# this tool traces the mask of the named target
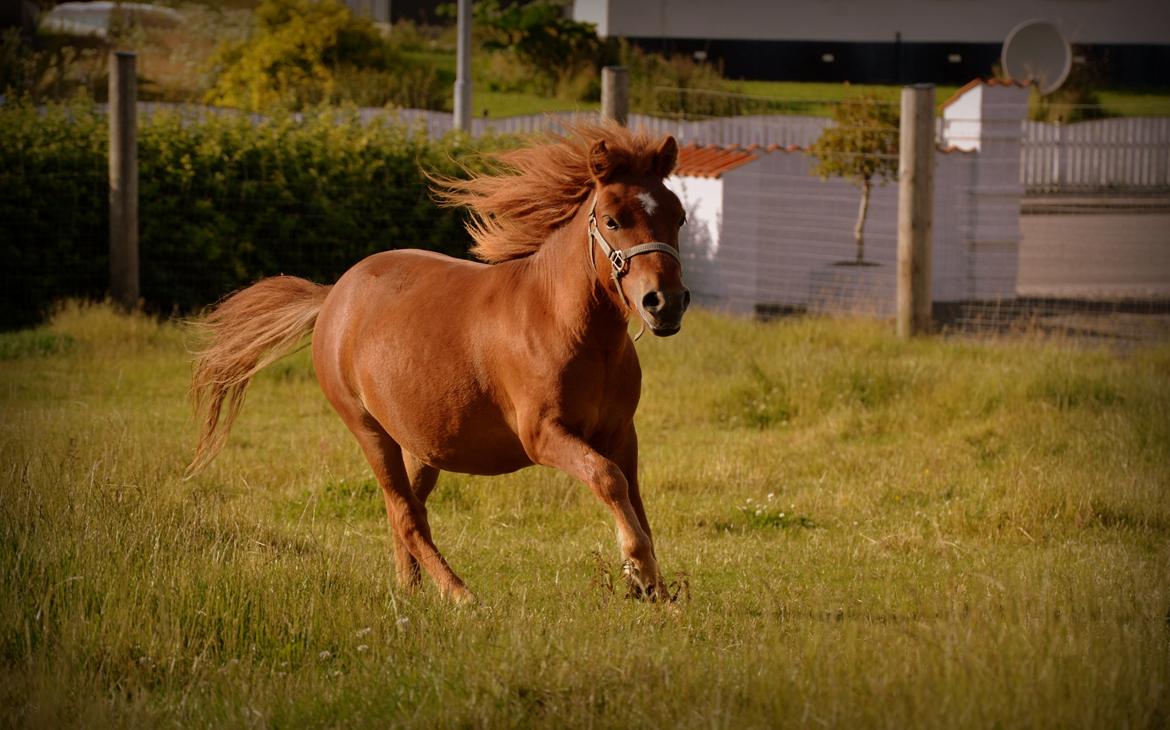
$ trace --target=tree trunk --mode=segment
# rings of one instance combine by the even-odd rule
[[[857,253],[856,262],[860,264],[864,262],[864,228],[866,220],[869,202],[871,187],[871,182],[867,179],[861,184],[861,200],[859,208],[857,221],[854,232]]]

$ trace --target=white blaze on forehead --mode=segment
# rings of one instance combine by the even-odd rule
[[[636,196],[646,211],[648,215],[653,215],[658,205],[658,204],[650,192],[642,192]]]

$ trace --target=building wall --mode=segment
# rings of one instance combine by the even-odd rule
[[[1027,112],[1027,91],[1021,87],[992,84],[981,84],[968,90],[944,111],[943,143],[977,149],[977,155],[967,199],[968,219],[965,232],[968,260],[967,299],[986,299],[1016,296],[1020,240],[1020,200],[1023,193],[1020,177],[1022,122]],[[970,129],[978,129],[977,139],[970,139]],[[961,131],[958,135],[951,135],[954,129]]]
[[[865,260],[876,266],[859,268],[847,265],[855,260],[854,224],[861,193],[854,184],[838,179],[822,180],[810,174],[812,159],[804,152],[775,152],[725,174],[720,180],[672,177],[670,184],[688,208],[690,221],[681,240],[688,284],[700,304],[746,314],[773,309],[844,309],[889,315],[894,308],[897,225],[897,184],[893,182],[873,187],[865,231]],[[941,153],[937,157],[934,213],[932,285],[935,301],[958,301],[970,298],[969,213],[975,161],[973,154]],[[718,197],[722,206],[706,206],[700,196]],[[720,208],[718,219],[704,212]]]
[[[757,0],[639,0],[576,0],[573,17],[595,23],[603,35],[652,38],[684,38],[864,42],[891,42],[899,33],[903,42],[946,42],[1001,43],[1012,28],[1022,21],[1041,17],[1058,23],[1071,42],[1089,44],[1170,44],[1170,4],[1162,0],[786,0],[782,2],[761,2]]]
[[[683,261],[685,281],[696,301],[715,302],[727,287],[721,276],[720,257],[728,252],[720,250],[723,215],[723,182],[719,179],[670,176],[666,182],[667,187],[677,194],[687,214],[687,223],[680,232],[680,249]]]
[[[822,180],[811,174],[813,160],[806,152],[777,150],[725,173],[718,180],[674,176],[669,183],[685,203],[690,221],[681,240],[689,285],[699,303],[744,314],[773,310],[806,309],[829,311],[847,310],[891,316],[895,307],[898,187],[896,181],[873,186],[865,230],[865,266],[854,266],[856,248],[853,233],[861,193],[853,183],[839,179]],[[978,128],[978,138],[967,145],[979,151],[937,151],[935,158],[932,236],[932,297],[937,303],[1012,298],[1017,294],[1020,247],[1019,139],[1028,92],[1018,86],[978,85],[948,109],[948,120],[965,135]]]
[[[784,2],[672,0],[576,0],[574,17],[596,23],[602,36],[625,37],[648,50],[689,56],[700,50],[733,78],[880,83],[961,83],[973,77],[991,76],[1007,33],[1021,21],[1039,18],[1056,22],[1091,67],[1095,80],[1125,84],[1165,84],[1170,60],[1170,4],[1162,0],[836,0],[788,0]]]

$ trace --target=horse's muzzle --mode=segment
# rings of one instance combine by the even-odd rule
[[[646,293],[638,303],[638,308],[643,318],[654,335],[662,337],[673,335],[680,331],[683,315],[690,305],[690,293],[685,287],[675,291],[654,290]]]

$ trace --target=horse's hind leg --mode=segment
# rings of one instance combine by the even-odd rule
[[[426,500],[436,485],[440,470],[425,464],[409,453],[404,453],[404,461],[412,492],[417,500],[425,507]],[[419,563],[411,553],[405,542],[396,530],[392,530],[394,536],[396,565],[398,582],[401,587],[415,589],[421,582],[421,573]]]
[[[365,416],[362,429],[352,429],[382,488],[388,517],[395,536],[396,552],[401,555],[400,545],[410,557],[430,575],[443,595],[461,601],[474,598],[434,545],[430,532],[425,506],[413,490],[401,447],[371,417]],[[397,558],[400,580],[403,568],[410,569],[410,562]]]

